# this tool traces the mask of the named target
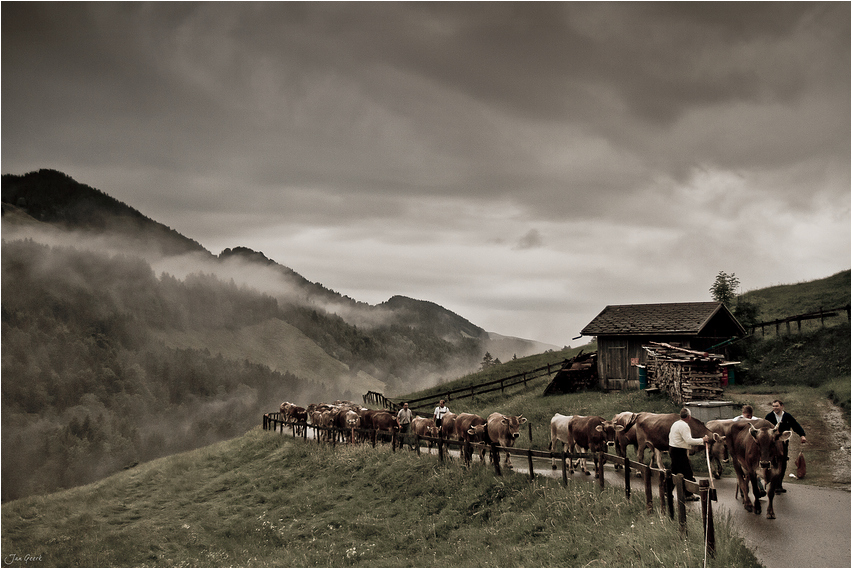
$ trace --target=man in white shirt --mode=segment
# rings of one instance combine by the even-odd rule
[[[680,420],[675,421],[670,430],[669,437],[669,451],[672,462],[672,474],[682,474],[686,480],[696,481],[689,459],[688,451],[691,446],[702,446],[711,440],[707,434],[702,438],[692,438],[689,422],[691,415],[690,409],[683,407],[680,412]],[[695,501],[699,498],[686,490],[686,501]]]
[[[753,407],[750,405],[744,405],[741,410],[742,414],[734,418],[733,420],[743,420],[741,419],[749,420],[753,419]]]
[[[436,427],[440,429],[442,423],[442,419],[445,414],[449,413],[449,409],[445,405],[445,400],[440,400],[439,405],[434,412],[434,418]]]

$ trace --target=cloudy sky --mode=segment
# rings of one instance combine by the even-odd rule
[[[41,168],[58,169],[196,240],[216,255],[226,247],[247,246],[338,292],[375,305],[396,294],[436,302],[491,331],[565,346],[605,305],[710,300],[709,289],[719,271],[736,274],[745,290],[824,277],[850,267],[850,3],[843,3],[317,3],[2,3],[2,173],[21,174]]]

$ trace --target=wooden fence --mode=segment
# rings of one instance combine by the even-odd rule
[[[504,392],[506,388],[522,384],[526,387],[528,382],[541,377],[548,376],[562,369],[563,361],[506,377],[465,387],[436,392],[430,395],[413,399],[406,399],[411,410],[432,408],[441,398],[447,401],[472,397],[478,395],[498,391]],[[363,396],[365,404],[370,404],[396,411],[401,407],[380,393],[370,391]]]
[[[421,453],[421,443],[426,442],[437,446],[439,460],[444,463],[450,449],[457,448],[465,463],[469,465],[474,454],[483,450],[489,452],[496,475],[501,476],[500,453],[508,453],[513,457],[525,458],[528,464],[530,478],[535,479],[533,459],[557,460],[561,463],[562,484],[568,486],[568,461],[583,458],[596,460],[596,472],[602,473],[596,480],[602,490],[605,486],[604,466],[608,461],[623,468],[625,496],[630,500],[632,473],[641,475],[647,514],[654,512],[654,493],[656,489],[660,511],[674,520],[676,509],[680,530],[685,536],[687,528],[686,492],[697,494],[700,499],[706,554],[711,557],[715,556],[716,547],[712,503],[716,499],[715,490],[711,488],[709,479],[700,479],[696,482],[684,479],[682,474],[673,475],[670,470],[660,470],[625,457],[621,457],[602,451],[596,454],[555,452],[457,440],[440,437],[427,437],[414,434],[402,435],[394,431],[378,431],[370,429],[348,429],[330,428],[282,420],[281,413],[268,413],[263,416],[263,429],[283,432],[288,426],[294,437],[300,436],[307,441],[307,429],[314,429],[314,439],[320,443],[336,444],[353,440],[370,441],[374,447],[381,440],[390,441],[393,451],[407,444],[413,444],[417,455]],[[653,474],[658,474],[656,488],[653,482]]]
[[[839,316],[842,310],[846,312],[848,322],[852,316],[850,313],[850,305],[824,310],[826,309],[821,308],[817,311],[791,316],[784,318],[771,321],[763,322],[756,324],[751,327],[751,332],[753,335],[758,327],[764,336],[766,332],[766,327],[774,327],[777,336],[781,334],[781,324],[785,325],[787,334],[792,334],[791,324],[795,322],[797,325],[797,331],[801,333],[802,321],[820,320],[822,326],[825,326],[825,320]]]

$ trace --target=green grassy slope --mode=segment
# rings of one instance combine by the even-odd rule
[[[850,270],[845,270],[828,277],[811,281],[794,284],[779,285],[746,292],[741,296],[744,300],[756,304],[760,310],[759,321],[770,321],[794,315],[816,311],[821,308],[828,309],[844,306],[850,303]]]
[[[480,371],[474,372],[453,380],[396,398],[400,401],[430,396],[434,396],[436,403],[447,391],[469,387],[511,376],[522,372],[536,369],[551,364],[555,364],[554,371],[558,370],[562,362],[575,356],[582,351],[588,353],[597,350],[595,342],[575,348],[568,348],[557,351],[551,351],[506,361],[499,365],[495,365]],[[504,395],[497,392],[497,395],[487,395],[484,397],[499,398]],[[513,392],[523,390],[523,386],[509,390]],[[471,399],[464,399],[465,403]]]
[[[6,556],[16,551],[21,559],[7,557],[6,566],[107,566],[460,567],[700,566],[703,562],[700,515],[689,516],[689,540],[680,539],[676,522],[656,513],[647,516],[640,495],[627,502],[621,489],[612,487],[602,491],[592,484],[576,483],[564,488],[555,480],[508,474],[498,478],[490,467],[475,465],[467,470],[454,460],[443,465],[435,457],[365,445],[326,447],[255,429],[238,439],[147,463],[88,486],[2,505],[2,548]],[[733,534],[728,519],[719,516],[716,527],[718,551],[714,566],[754,567],[758,561]]]

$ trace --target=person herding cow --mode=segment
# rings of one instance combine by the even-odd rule
[[[414,446],[411,441],[411,424],[414,418],[414,413],[410,410],[408,402],[404,402],[402,407],[397,414],[397,420],[400,426],[400,432],[402,440],[407,442],[410,450],[414,450]]]
[[[791,414],[785,411],[783,401],[776,399],[771,402],[772,407],[772,411],[766,415],[765,419],[774,425],[778,425],[778,431],[782,432],[791,430],[800,436],[800,443],[804,445],[807,443],[805,432],[802,427]],[[776,493],[786,493],[787,490],[782,486],[786,469],[786,465],[789,458],[789,438],[783,442],[783,461],[781,469],[781,477],[778,486],[775,490]]]
[[[693,438],[688,423],[691,413],[689,409],[685,407],[680,410],[680,419],[672,425],[669,435],[669,451],[672,463],[672,474],[682,474],[684,478],[694,482],[695,479],[689,458],[688,451],[690,446],[702,446],[712,440],[707,434],[702,438]],[[687,490],[685,500],[690,501],[697,501],[699,498]]]
[[[445,405],[445,401],[440,399],[439,405],[434,409],[433,417],[435,422],[435,426],[440,429],[442,425],[444,415],[449,414],[449,409]]]

